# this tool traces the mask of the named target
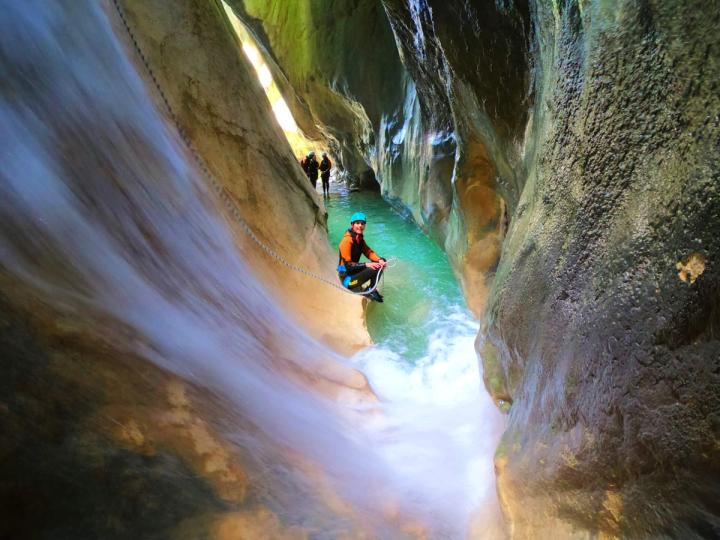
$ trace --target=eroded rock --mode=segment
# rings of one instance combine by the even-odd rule
[[[718,418],[719,408],[718,278],[714,262],[720,254],[720,202],[717,198],[719,124],[717,83],[719,75],[717,27],[720,11],[704,2],[619,2],[611,9],[602,2],[562,2],[554,7],[538,2],[531,7],[537,30],[536,84],[527,183],[511,222],[488,309],[488,334],[499,355],[505,380],[493,385],[509,390],[512,400],[508,426],[496,461],[500,495],[518,538],[556,529],[571,537],[588,533],[627,537],[708,537],[718,533]],[[707,260],[701,276],[699,258],[684,257],[695,250]],[[678,279],[677,270],[695,282],[690,287]]]
[[[343,352],[354,351],[370,343],[364,325],[361,303],[358,299],[288,268],[251,239],[242,223],[246,223],[261,242],[289,263],[334,282],[336,258],[327,241],[324,211],[317,194],[307,182],[269,109],[269,105],[249,63],[243,55],[222,10],[211,9],[198,2],[186,1],[169,10],[163,0],[146,2],[122,2],[131,29],[176,117],[174,121],[211,172],[206,178],[209,189],[222,189],[239,211],[239,219],[224,208],[239,245],[270,291],[278,291],[276,299],[297,322],[317,337]],[[153,82],[139,60],[132,44],[128,43],[128,56],[138,63],[138,70],[162,109],[163,104]],[[117,31],[120,39],[128,39],[124,28],[117,22]]]

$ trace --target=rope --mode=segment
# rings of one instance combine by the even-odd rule
[[[367,291],[354,292],[339,284],[291,263],[284,258],[263,242],[257,236],[240,214],[239,210],[227,192],[209,169],[193,144],[179,120],[157,79],[131,28],[123,10],[118,0],[113,0],[114,6],[133,45],[138,56],[142,62],[156,89],[178,133],[202,172],[209,181],[218,196],[224,203],[226,208],[250,238],[269,256],[293,271],[303,274],[344,292],[356,295],[368,295],[376,290],[383,268],[379,271],[373,287]]]

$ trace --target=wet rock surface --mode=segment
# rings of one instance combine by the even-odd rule
[[[324,212],[317,194],[307,182],[274,118],[253,69],[242,54],[221,9],[210,9],[192,0],[178,4],[168,11],[163,0],[123,3],[131,29],[148,60],[159,85],[176,115],[174,120],[209,169],[206,179],[209,188],[214,190],[217,181],[239,211],[239,220],[228,211],[228,221],[235,231],[237,240],[255,267],[255,274],[263,279],[272,291],[283,291],[275,297],[304,326],[315,336],[344,352],[354,351],[370,343],[364,325],[361,303],[358,299],[288,268],[253,241],[240,220],[248,224],[259,240],[288,262],[332,282],[338,280],[334,269],[337,254],[328,245]],[[128,43],[130,58],[138,63],[139,74],[146,79],[150,94],[163,109],[162,100],[132,45]],[[124,28],[118,24],[117,31],[120,39],[128,39]],[[331,317],[337,325],[325,324]],[[297,235],[304,239],[299,245]]]
[[[266,499],[271,479],[259,480],[258,465],[249,452],[230,437],[228,433],[258,434],[258,428],[240,414],[227,415],[234,407],[204,387],[189,383],[141,358],[110,345],[87,320],[54,311],[23,286],[0,273],[0,283],[13,294],[0,296],[0,349],[3,353],[4,376],[0,384],[0,517],[0,538],[161,539],[238,538],[240,534],[273,538],[307,538],[308,532],[299,525],[286,525]],[[297,458],[277,450],[276,463],[291,459],[297,467]],[[113,321],[105,321],[104,332],[122,331]],[[128,341],[140,339],[128,333]]]
[[[487,299],[491,275],[498,261],[508,205],[512,210],[519,195],[522,168],[518,172],[510,165],[519,163],[519,150],[528,111],[528,48],[530,29],[528,7],[524,2],[504,4],[481,2],[437,2],[409,3],[383,0],[405,65],[414,83],[413,91],[417,100],[417,110],[413,119],[422,135],[399,149],[395,143],[397,136],[387,136],[386,154],[405,153],[404,159],[393,158],[391,162],[403,164],[384,173],[388,180],[387,194],[407,201],[407,191],[415,191],[417,203],[410,199],[414,217],[446,251],[462,280],[471,309],[479,316]]]
[[[707,3],[621,2],[611,10],[602,3],[562,2],[556,10],[537,2],[532,9],[537,29],[536,98],[532,123],[534,149],[527,156],[528,179],[509,228],[488,309],[488,330],[505,375],[494,390],[497,397],[512,400],[508,427],[497,455],[500,494],[518,537],[536,537],[539,531],[564,530],[568,536],[586,531],[629,537],[714,537],[720,532],[718,451],[720,402],[720,342],[718,338],[720,287],[716,264],[720,253],[720,218],[718,142],[720,136],[718,38],[719,9]]]
[[[383,116],[398,109],[402,102],[402,68],[382,4],[374,0],[343,2],[324,0],[293,2],[267,2],[263,0],[232,0],[228,2],[264,50],[265,57],[281,82],[284,95],[299,125],[307,136],[328,145],[334,153],[336,166],[343,170],[353,189],[379,190],[370,156],[374,153],[375,137]]]
[[[0,345],[3,355],[3,377],[0,386],[0,453],[2,464],[0,538],[163,538],[188,516],[223,511],[228,504],[214,491],[211,483],[179,456],[178,449],[158,443],[152,429],[142,434],[137,423],[151,425],[153,413],[168,406],[157,392],[170,377],[149,365],[127,357],[121,362],[90,337],[77,331],[78,326],[70,321],[41,311],[37,300],[28,300],[36,314],[30,315],[7,297],[1,297]],[[184,451],[194,455],[193,446],[186,446]],[[115,413],[123,408],[126,419]]]

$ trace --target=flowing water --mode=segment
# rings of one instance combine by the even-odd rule
[[[257,478],[266,480],[271,493],[255,495],[289,522],[303,525],[317,537],[334,538],[334,520],[314,514],[314,483],[300,470],[277,464],[278,448],[289,448],[322,470],[324,477],[378,537],[400,537],[399,526],[380,501],[393,499],[399,514],[421,522],[434,538],[463,538],[473,514],[481,512],[489,524],[497,513],[491,457],[500,427],[499,415],[483,391],[472,343],[477,326],[468,313],[443,255],[414,228],[377,199],[338,199],[331,211],[332,229],[346,218],[348,203],[361,203],[369,217],[368,240],[381,254],[400,258],[383,283],[386,304],[371,306],[368,324],[377,345],[348,360],[339,357],[298,329],[273,302],[272,298],[254,278],[236,279],[249,273],[214,199],[201,178],[175,130],[162,119],[98,2],[78,0],[67,3],[3,1],[0,22],[0,137],[3,152],[0,173],[0,268],[36,291],[48,306],[74,315],[113,350],[135,354],[211,392],[228,404],[222,414],[227,438],[255,465]],[[275,361],[281,359],[311,371],[320,356],[363,369],[381,399],[375,415],[361,424],[348,421],[347,408],[288,380]],[[293,343],[293,353],[282,353],[274,343]],[[232,430],[236,418],[254,429]]]
[[[423,478],[431,482],[425,488],[436,493],[435,502],[452,501],[452,505],[466,505],[465,511],[485,504],[492,509],[494,501],[494,481],[491,459],[501,426],[500,415],[482,387],[482,378],[474,346],[478,325],[466,306],[461,291],[445,254],[409,220],[405,218],[375,193],[350,192],[334,183],[331,195],[326,201],[330,242],[336,247],[349,225],[349,217],[356,211],[363,211],[368,217],[365,235],[366,242],[382,257],[395,259],[385,272],[379,288],[386,300],[382,303],[370,302],[367,314],[368,329],[375,343],[373,347],[356,355],[355,364],[369,377],[370,383],[385,401],[386,410],[391,410],[390,423],[399,422],[392,428],[406,434],[406,439],[396,441],[385,450],[394,470],[416,479]]]

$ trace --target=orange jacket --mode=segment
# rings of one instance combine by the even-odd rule
[[[357,234],[350,230],[347,230],[339,245],[339,264],[354,263],[358,263],[362,253],[370,260],[377,263],[381,258],[364,242],[363,235]]]

